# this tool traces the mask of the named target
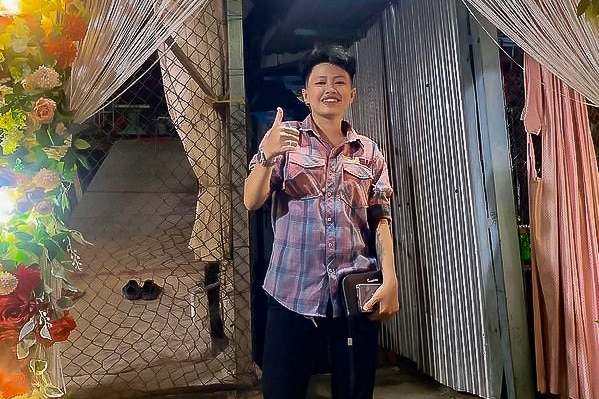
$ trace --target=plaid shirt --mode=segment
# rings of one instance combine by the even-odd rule
[[[308,316],[325,316],[329,298],[332,303],[334,317],[343,315],[338,287],[342,277],[354,271],[365,271],[375,269],[374,236],[371,225],[382,218],[391,219],[390,198],[392,194],[386,162],[376,143],[364,136],[357,134],[347,122],[343,121],[346,138],[338,147],[334,147],[319,135],[312,119],[310,115],[302,122],[284,122],[289,126],[300,130],[299,146],[295,150],[278,157],[272,173],[271,180],[274,239],[273,250],[263,288],[284,306],[300,314]],[[251,171],[258,160],[255,155],[249,165]]]

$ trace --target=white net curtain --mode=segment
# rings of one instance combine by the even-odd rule
[[[599,104],[599,32],[593,24],[585,19],[576,15],[577,0],[512,0],[508,1],[496,0],[464,0],[470,8],[479,12],[516,43],[521,48],[567,84],[595,104]]]
[[[68,96],[71,108],[76,110],[76,120],[83,121],[87,119],[100,109],[152,54],[192,15],[199,15],[209,0],[87,0],[86,4],[92,16],[86,36],[79,50],[77,58],[73,66]]]
[[[225,190],[230,172],[230,161],[224,141],[225,119],[222,106],[212,96],[224,97],[226,64],[225,47],[223,41],[224,33],[222,2],[214,1],[204,13],[187,19],[183,27],[172,36],[176,45],[171,48],[167,46],[161,58],[161,67],[169,113],[177,129],[192,168],[198,180],[199,190],[196,211],[197,217],[189,244],[197,259],[206,262],[220,262],[229,259],[229,238],[230,200]],[[196,79],[201,79],[206,87],[202,88]]]

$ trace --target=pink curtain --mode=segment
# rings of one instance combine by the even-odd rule
[[[599,319],[599,250],[598,239],[599,217],[599,175],[584,98],[548,71],[528,55],[525,60],[526,104],[523,117],[528,136],[528,151],[531,239],[533,250],[533,284],[534,320],[537,378],[539,391],[574,399],[599,399],[599,325],[594,321]],[[541,135],[542,170],[539,176],[535,167],[535,155],[531,134]]]

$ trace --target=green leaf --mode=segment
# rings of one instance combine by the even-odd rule
[[[15,232],[15,236],[18,240],[26,242],[31,242],[33,239],[33,235],[23,232]]]
[[[37,146],[32,148],[32,150],[38,163],[42,165],[46,165],[48,161],[49,157],[48,159],[46,152],[43,150],[42,146]]]
[[[67,132],[75,136],[84,130],[86,128],[82,124],[74,122],[72,122],[67,125]]]
[[[590,5],[590,0],[581,0],[578,4],[576,11],[577,16],[581,16],[585,13],[587,9]]]
[[[23,342],[19,342],[17,345],[17,358],[18,360],[22,360],[28,357],[29,355],[29,350],[30,348]]]
[[[91,166],[88,161],[86,157],[81,154],[78,154],[78,158],[77,156],[79,162],[85,169],[90,170],[91,168]]]
[[[24,359],[29,356],[30,348],[34,346],[36,342],[36,339],[32,338],[26,338],[17,344],[17,358],[20,360]]]
[[[9,243],[5,242],[0,242],[0,254],[2,254],[6,253],[10,245]]]
[[[47,362],[43,360],[31,360],[30,365],[30,370],[36,375],[40,375],[44,373],[47,369]],[[47,339],[51,339],[51,336],[50,338]]]
[[[48,239],[43,242],[43,244],[46,248],[48,252],[48,257],[51,261],[55,259],[58,253],[64,252],[64,251],[58,243],[52,239]]]
[[[71,230],[70,233],[71,237],[77,242],[80,244],[85,245],[92,245],[94,244],[84,239],[83,235],[78,231],[76,230]]]
[[[27,223],[23,223],[16,226],[16,231],[25,233],[29,234],[33,236],[35,233],[35,227],[32,225]]]
[[[74,147],[80,150],[84,150],[90,148],[91,146],[86,140],[80,139],[76,139],[74,142]]]
[[[599,14],[599,2],[597,1],[591,1],[591,5],[590,8],[587,9],[587,13],[591,15],[589,16],[592,18],[596,18]]]
[[[68,171],[72,170],[75,166],[77,159],[77,154],[75,149],[71,147],[67,151],[64,157],[63,156],[64,168],[67,172]]]
[[[51,272],[54,277],[62,279],[65,278],[65,270],[61,263],[59,262],[52,262],[52,268]]]
[[[13,246],[13,247],[9,249],[5,256],[7,260],[11,260],[17,263],[17,264],[22,263],[28,264],[33,261],[34,255],[27,251],[18,248]]]
[[[48,130],[45,128],[40,128],[36,133],[36,138],[38,142],[39,143],[43,146],[48,147],[55,145],[54,144]]]
[[[20,331],[18,341],[22,341],[26,336],[33,332],[36,326],[36,323],[34,318],[30,318],[23,326]]]
[[[33,242],[23,242],[18,245],[18,247],[24,250],[33,254],[38,257],[41,257],[43,253],[43,249],[39,243]]]
[[[63,191],[60,196],[60,205],[63,212],[69,209],[70,207],[70,201],[68,195],[68,193]]]
[[[4,270],[9,272],[13,272],[15,271],[17,267],[17,263],[14,260],[8,259],[4,256],[1,258],[1,262]]]
[[[46,387],[45,391],[45,395],[49,398],[60,398],[64,396],[64,392],[59,388],[54,385],[51,384]]]

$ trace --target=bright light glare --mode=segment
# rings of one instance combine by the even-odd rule
[[[0,0],[0,14],[9,15],[15,15],[20,13],[20,1],[18,0]]]
[[[0,194],[0,223],[4,223],[8,221],[15,209],[16,204],[12,196],[7,192],[1,189]]]

